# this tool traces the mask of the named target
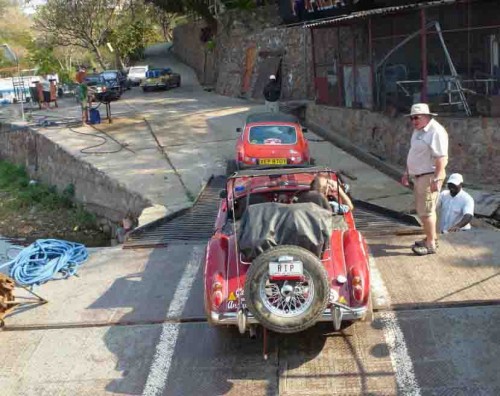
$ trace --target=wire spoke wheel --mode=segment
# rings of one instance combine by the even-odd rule
[[[273,314],[282,317],[295,317],[301,315],[309,309],[314,300],[314,284],[308,272],[304,271],[305,281],[271,281],[268,276],[263,276],[261,280],[259,288],[260,296],[266,308]]]
[[[245,286],[245,297],[249,310],[259,322],[267,329],[281,333],[293,333],[305,330],[315,324],[324,312],[328,304],[330,291],[327,272],[319,258],[307,250],[297,246],[289,245],[281,245],[272,248],[259,255],[252,263],[246,275]],[[300,261],[303,265],[300,277],[293,279],[274,279],[270,274],[270,265],[283,256],[291,257],[293,261]]]

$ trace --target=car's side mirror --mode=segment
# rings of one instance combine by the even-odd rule
[[[302,132],[305,133],[309,132],[308,131],[308,129],[306,128],[302,128]]]
[[[236,128],[236,132],[239,133],[243,132],[242,131],[242,128]]]
[[[351,189],[349,184],[345,183],[343,185],[344,191],[346,194],[349,193]]]
[[[225,190],[221,190],[219,193],[219,197],[222,199],[226,199],[227,197],[227,190],[223,189]]]

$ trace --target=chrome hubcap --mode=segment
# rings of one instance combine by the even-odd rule
[[[270,281],[268,276],[264,276],[260,282],[259,291],[261,299],[268,310],[275,315],[282,317],[295,317],[300,315],[307,311],[312,304],[314,297],[314,285],[309,274],[304,270],[304,281]]]

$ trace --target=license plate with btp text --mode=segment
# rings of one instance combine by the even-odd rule
[[[287,159],[285,158],[262,158],[264,159],[259,159],[259,165],[287,165]]]
[[[289,278],[301,279],[303,276],[303,264],[301,261],[295,260],[291,257],[286,256],[282,256],[277,261],[269,263],[269,277],[272,279],[291,279]]]

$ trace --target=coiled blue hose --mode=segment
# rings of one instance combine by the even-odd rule
[[[15,280],[18,284],[26,286],[39,285],[55,278],[58,273],[62,276],[57,279],[63,279],[76,274],[78,267],[86,261],[88,257],[88,253],[86,247],[81,244],[62,240],[50,239],[40,239],[20,251],[20,253],[13,259],[1,265],[0,268],[9,267],[9,276]]]

